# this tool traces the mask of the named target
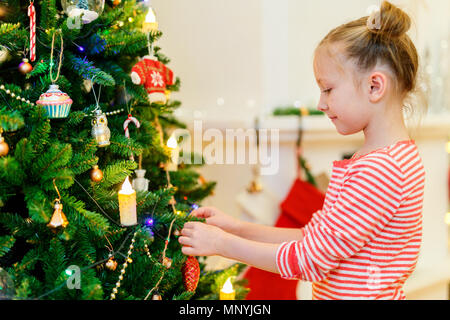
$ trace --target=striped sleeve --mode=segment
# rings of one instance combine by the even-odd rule
[[[391,219],[402,202],[402,189],[404,178],[403,174],[396,161],[387,155],[378,155],[356,162],[348,171],[345,177],[336,201],[321,217],[319,222],[305,229],[305,235],[301,241],[284,242],[278,247],[276,257],[277,268],[282,278],[289,279],[300,279],[313,282],[325,279],[330,271],[338,267],[341,260],[349,258],[355,254],[373,237],[382,230]]]
[[[309,222],[303,227],[305,233],[309,232],[310,229],[319,222],[323,213],[322,208],[314,213],[313,214]]]

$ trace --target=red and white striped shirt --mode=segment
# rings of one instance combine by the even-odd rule
[[[302,240],[282,243],[277,250],[277,266],[282,278],[303,280],[313,282],[313,299],[404,299],[403,284],[413,271],[417,263],[422,237],[422,213],[425,173],[421,158],[414,140],[399,142],[354,159],[334,161],[332,173],[322,209],[316,212],[308,224],[303,228],[304,236]]]

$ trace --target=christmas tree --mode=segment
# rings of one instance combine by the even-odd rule
[[[173,163],[179,149],[167,147],[171,135],[174,129],[186,127],[172,115],[181,102],[170,99],[170,91],[179,91],[180,81],[167,66],[170,61],[154,43],[163,35],[154,21],[148,20],[153,12],[147,5],[134,1],[116,0],[105,4],[103,0],[50,0],[34,1],[9,0],[0,4],[0,298],[37,299],[217,299],[221,286],[229,277],[238,275],[244,266],[237,264],[225,270],[205,272],[204,259],[184,256],[177,238],[185,222],[196,219],[189,215],[213,190],[215,182],[205,182],[192,164]],[[247,290],[236,281],[236,299],[244,298]]]

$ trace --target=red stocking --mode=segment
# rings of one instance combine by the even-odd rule
[[[287,197],[281,204],[281,213],[275,225],[276,227],[295,228],[300,228],[307,224],[311,218],[313,213],[322,208],[324,200],[324,194],[312,185],[299,179],[296,179]],[[288,280],[283,279],[277,274],[250,267],[247,271],[244,276],[248,281],[248,286],[251,290],[245,299],[249,300],[296,300],[296,289],[298,281]]]

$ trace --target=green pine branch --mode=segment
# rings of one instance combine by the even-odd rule
[[[1,236],[0,239],[0,257],[2,257],[8,253],[13,246],[16,240],[13,236]]]
[[[67,52],[66,56],[70,62],[71,69],[75,72],[82,78],[87,80],[91,80],[95,83],[106,86],[115,86],[115,81],[113,77],[99,68],[95,67],[93,62],[89,61],[85,58],[80,58]]]
[[[5,131],[15,131],[21,129],[24,125],[24,119],[20,112],[16,110],[9,110],[5,107],[0,107],[0,127]]]

